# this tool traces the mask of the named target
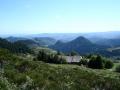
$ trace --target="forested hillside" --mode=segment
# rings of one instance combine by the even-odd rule
[[[93,43],[87,39],[83,37],[82,38],[81,36],[69,42],[64,43],[60,41],[59,41],[54,45],[50,46],[50,48],[61,51],[67,53],[73,51],[75,51],[81,54],[95,53],[101,51],[101,50],[105,50],[107,47],[108,46],[101,45],[97,45]]]
[[[17,42],[12,43],[10,42],[5,39],[0,38],[0,48],[8,49],[9,50],[14,53],[31,53],[31,49],[28,48],[25,44],[18,42]]]
[[[7,40],[11,42],[18,42],[23,43],[27,45],[32,47],[39,46],[45,46],[52,45],[56,43],[56,40],[54,38],[46,37],[26,37],[28,38],[22,37],[7,37],[9,38],[4,38]]]

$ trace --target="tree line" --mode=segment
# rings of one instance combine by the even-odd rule
[[[25,45],[25,44],[17,42],[12,43],[8,41],[5,39],[0,38],[0,48],[7,49],[13,53],[31,53],[32,52],[30,48]]]

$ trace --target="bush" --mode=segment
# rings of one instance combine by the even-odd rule
[[[38,53],[37,58],[40,62],[41,61],[47,62],[49,56],[44,52],[46,51],[39,51],[39,55]]]
[[[109,69],[113,67],[114,66],[113,62],[109,60],[104,60],[106,59],[99,55],[96,56],[91,56],[89,63],[88,61],[88,66],[89,68],[98,69],[103,69],[104,68]]]
[[[105,68],[107,69],[111,69],[114,65],[112,61],[109,60],[105,62]]]
[[[101,56],[98,55],[97,57],[92,57],[89,62],[88,65],[88,67],[95,69],[103,69],[104,67],[104,61]]]
[[[85,58],[84,58],[80,60],[79,65],[83,65],[87,66],[88,64],[88,60]]]
[[[115,71],[120,73],[120,65],[118,65],[115,69]]]

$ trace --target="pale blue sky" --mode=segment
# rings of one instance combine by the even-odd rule
[[[49,33],[65,33],[69,32],[70,33],[75,32],[73,33],[84,32],[113,31],[115,31],[120,30],[120,0],[0,0],[0,34],[22,34]]]

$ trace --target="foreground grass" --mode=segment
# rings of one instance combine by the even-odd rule
[[[120,74],[106,70],[95,70],[87,68],[74,65],[60,65],[50,64],[46,64],[42,62],[31,61],[30,63],[30,60],[28,64],[31,66],[27,66],[28,69],[24,72],[21,73],[15,70],[13,72],[13,70],[11,71],[15,74],[10,75],[11,70],[10,69],[5,71],[5,74],[9,81],[12,83],[14,82],[16,85],[17,86],[23,90],[23,89],[28,90],[48,90],[119,90],[120,88]]]
[[[113,78],[119,78],[120,76],[120,74],[116,72],[115,73],[115,69],[119,64],[120,66],[120,63],[116,63],[116,64],[111,71],[111,69],[104,69],[106,70],[102,69],[93,69],[87,68],[83,66],[74,65],[66,64],[50,64],[51,66],[60,68],[69,69],[79,69],[81,71],[85,71],[89,73],[93,73],[99,76]]]

